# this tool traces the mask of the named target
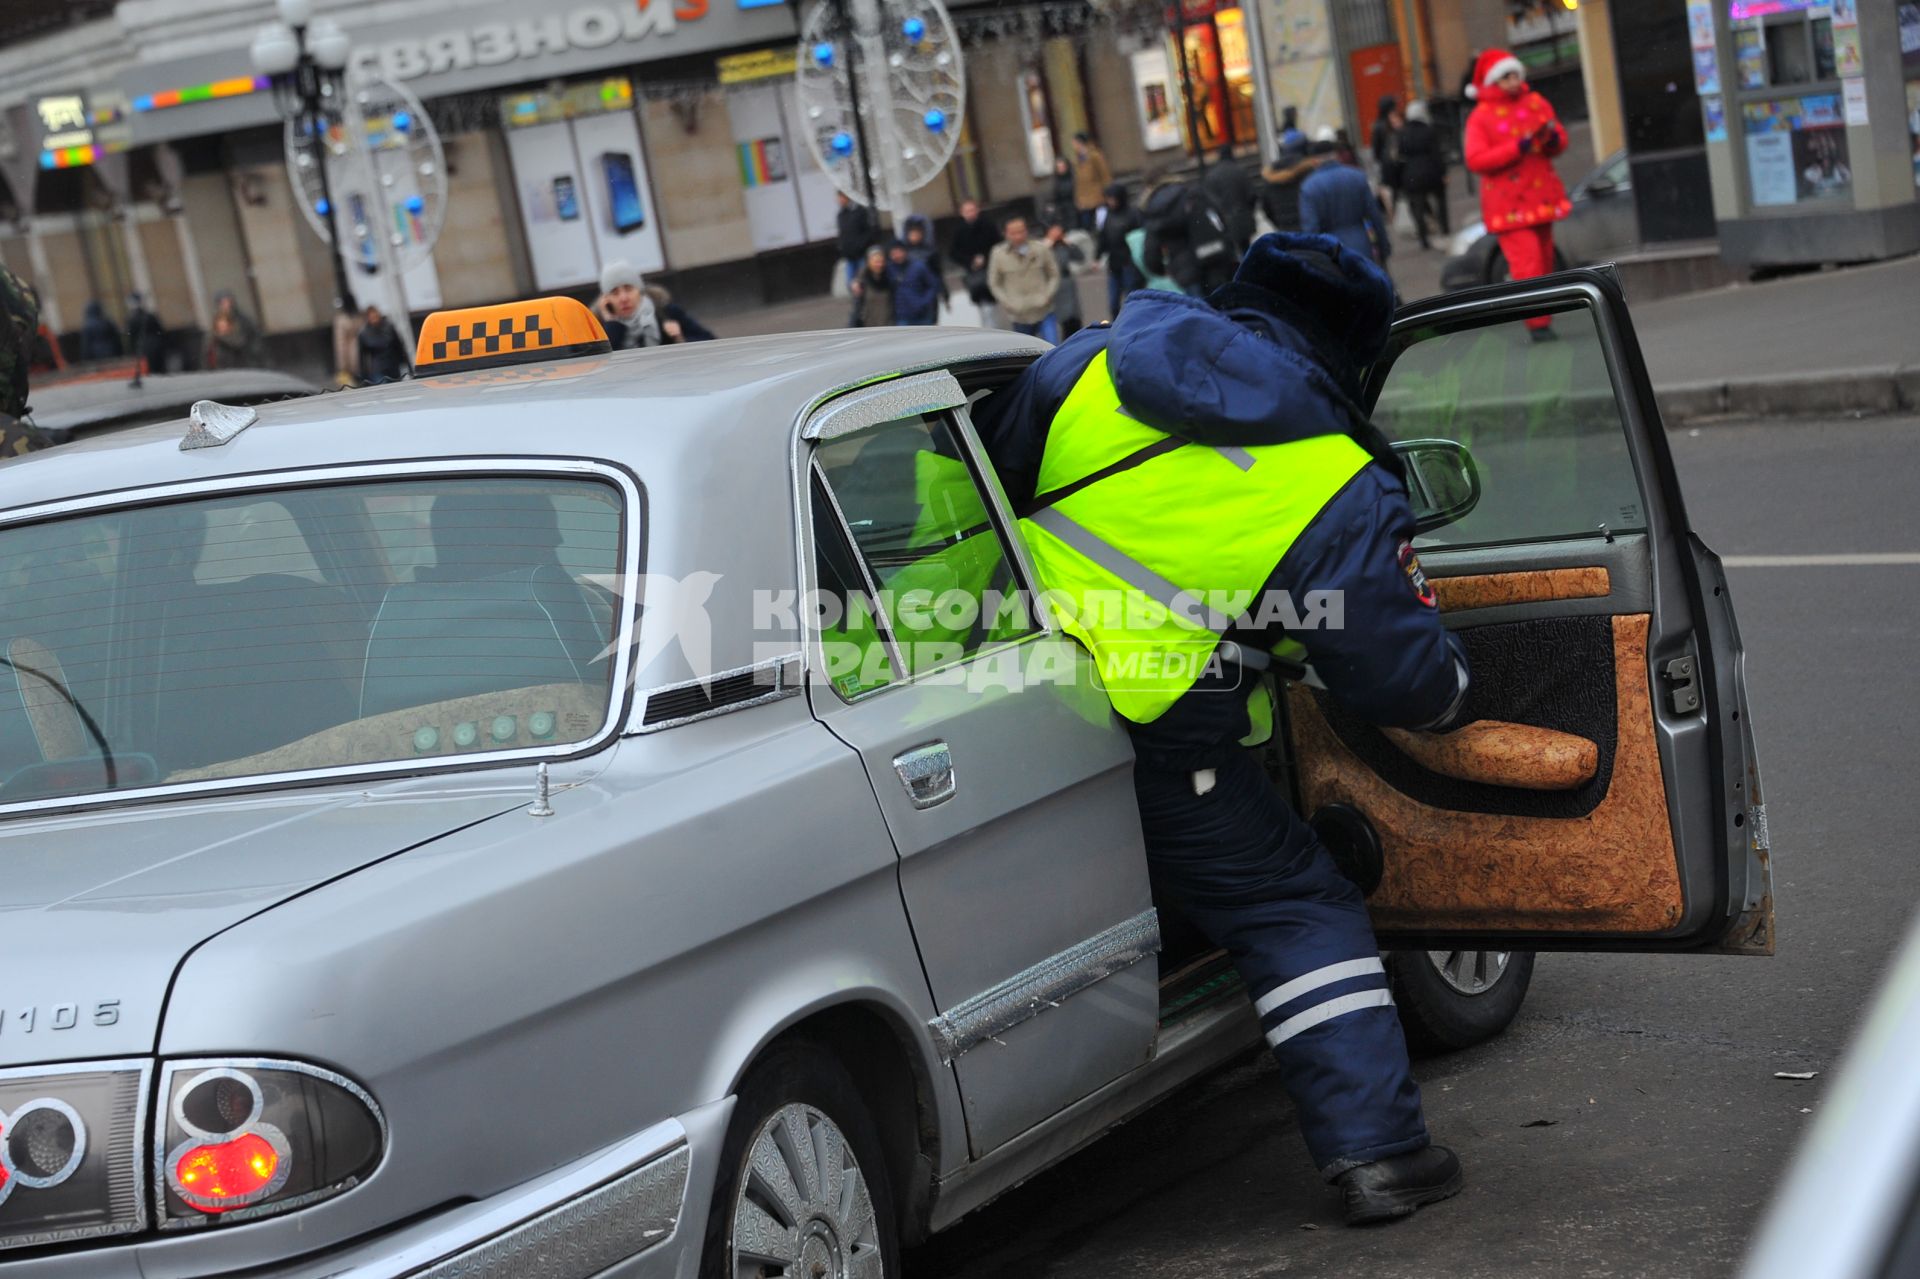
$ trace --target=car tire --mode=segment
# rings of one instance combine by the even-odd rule
[[[900,1276],[899,1229],[887,1167],[876,1126],[847,1072],[824,1047],[797,1040],[772,1048],[743,1081],[722,1147],[719,1174],[710,1207],[699,1273],[703,1279],[741,1279],[759,1261],[761,1276],[797,1279],[896,1279]],[[836,1147],[843,1172],[828,1195],[822,1175],[836,1159]]]
[[[1504,1032],[1517,1015],[1530,985],[1535,960],[1534,952],[1448,951],[1394,951],[1386,957],[1389,979],[1410,1048],[1421,1053],[1451,1052],[1483,1042]]]

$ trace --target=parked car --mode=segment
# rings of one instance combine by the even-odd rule
[[[970,425],[968,404],[1003,387],[1046,346],[998,332],[929,328],[743,339],[609,355],[584,307],[552,298],[428,320],[417,381],[248,408],[200,402],[188,417],[0,462],[0,903],[7,911],[0,1035],[0,1275],[52,1279],[542,1276],[898,1276],[901,1246],[942,1228],[1262,1037],[1225,956],[1155,912],[1132,790],[1132,752],[1084,653],[1038,604],[1031,563]],[[1719,564],[1691,532],[1625,306],[1609,274],[1588,272],[1408,308],[1364,398],[1409,465],[1429,586],[1470,650],[1483,733],[1455,739],[1380,734],[1301,681],[1282,689],[1266,765],[1367,889],[1409,1029],[1442,1044],[1495,1034],[1519,1008],[1521,956],[1541,949],[1771,952],[1767,830],[1732,605]],[[1532,342],[1522,321],[1545,311],[1563,340]],[[919,610],[917,590],[966,608]]]
[[[1569,193],[1573,211],[1554,227],[1556,269],[1601,264],[1638,246],[1640,237],[1626,150],[1614,153],[1572,187]],[[1477,220],[1461,228],[1450,241],[1448,259],[1442,264],[1442,290],[1450,291],[1509,280],[1509,270],[1496,238],[1486,233],[1484,222]]]
[[[296,376],[270,369],[234,369],[228,370],[154,374],[133,383],[127,374],[34,378],[30,390],[31,421],[56,445],[87,434],[182,419],[195,401],[210,399],[233,405],[255,405],[318,393],[319,387]]]

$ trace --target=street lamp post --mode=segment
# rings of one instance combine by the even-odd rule
[[[270,79],[279,109],[293,120],[296,135],[312,150],[321,189],[320,212],[327,230],[334,280],[336,313],[351,310],[353,295],[338,236],[337,218],[327,174],[324,141],[339,118],[339,106],[344,96],[344,78],[350,43],[344,31],[329,18],[313,19],[313,0],[277,0],[280,21],[262,28],[251,45],[251,56],[257,71]]]

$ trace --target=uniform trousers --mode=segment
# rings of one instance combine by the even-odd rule
[[[1360,1164],[1425,1147],[1429,1139],[1402,1032],[1361,893],[1338,870],[1325,847],[1278,793],[1250,751],[1234,749],[1222,755],[1211,790],[1197,795],[1193,773],[1142,760],[1135,765],[1135,783],[1155,893],[1231,956],[1255,1005],[1315,1165],[1328,1180]]]

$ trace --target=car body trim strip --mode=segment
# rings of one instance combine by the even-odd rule
[[[803,687],[802,667],[803,655],[795,652],[752,664],[713,673],[707,676],[646,690],[634,697],[634,708],[624,735],[634,735],[655,732],[733,712],[747,709],[799,694]],[[709,688],[720,680],[767,672],[765,680],[766,691],[747,698],[714,706],[690,714],[649,723],[645,719],[653,698],[673,692],[696,687]]]
[[[1158,953],[1162,942],[1156,910],[1149,909],[1036,964],[942,1013],[927,1024],[946,1065],[973,1049],[1106,978]]]
[[[687,1132],[677,1120],[667,1119],[609,1147],[536,1188],[505,1191],[487,1211],[418,1242],[366,1262],[332,1272],[327,1279],[395,1279],[418,1272],[545,1215],[649,1163],[687,1148]]]

